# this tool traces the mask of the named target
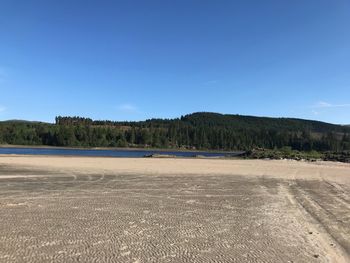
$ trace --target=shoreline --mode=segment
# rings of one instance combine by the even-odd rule
[[[4,157],[28,157],[33,158],[37,157],[48,158],[52,157],[55,158],[55,157],[60,158],[60,157],[65,158],[84,158],[113,159],[166,159],[177,159],[181,160],[186,159],[192,160],[193,159],[198,159],[221,160],[256,160],[254,159],[245,159],[238,157],[232,157],[210,156],[195,156],[191,157],[185,156],[176,156],[164,154],[156,154],[153,156],[142,156],[138,157],[120,156],[114,156],[102,155],[98,156],[82,155],[78,155],[56,154],[58,155],[50,154],[1,154],[0,152],[0,160]],[[295,161],[291,159],[290,161]]]
[[[202,155],[190,156],[180,156],[165,154],[158,154],[160,153],[151,154],[150,156],[146,155],[138,157],[122,156],[98,155],[95,156],[91,155],[80,155],[58,154],[20,154],[16,153],[12,154],[5,153],[5,154],[0,153],[0,158],[5,157],[51,157],[74,158],[99,158],[103,159],[107,158],[116,159],[176,159],[183,160],[181,159],[195,160],[197,159],[212,160],[245,161],[267,161],[265,162],[278,161],[286,162],[305,163],[316,164],[318,163],[343,164],[347,165],[348,163],[350,168],[350,163],[346,162],[342,162],[333,160],[321,160],[323,159],[315,160],[311,160],[303,159],[299,160],[290,158],[283,158],[279,159],[267,158],[255,158],[243,157],[239,155],[235,156],[206,156]],[[75,148],[73,148],[79,150],[81,149]]]
[[[350,164],[335,162],[327,162],[323,161],[313,162],[304,162],[289,160],[262,160],[240,159],[218,159],[196,158],[129,158],[97,157],[56,156],[44,155],[40,156],[34,155],[0,155],[0,166],[19,167],[24,167],[28,169],[41,170],[69,170],[82,173],[95,173],[126,174],[158,175],[177,176],[181,176],[190,174],[203,176],[222,175],[234,175],[249,176],[267,178],[274,178],[310,180],[318,179],[336,181],[343,183],[350,183]]]

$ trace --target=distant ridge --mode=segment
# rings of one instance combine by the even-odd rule
[[[333,151],[350,150],[350,126],[332,124],[319,121],[290,118],[278,118],[249,116],[208,112],[197,112],[172,119],[150,119],[143,121],[123,121],[93,120],[89,118],[76,117],[65,117],[59,116],[55,118],[55,124],[18,120],[11,120],[0,123],[0,143],[7,144],[63,146],[96,147],[145,147],[191,149],[230,150],[247,150],[255,148],[263,148],[272,149],[286,147],[303,151]]]
[[[182,119],[198,124],[201,123],[211,123],[212,125],[223,126],[231,125],[233,126],[237,125],[241,125],[246,128],[256,126],[264,126],[267,128],[276,128],[301,129],[306,128],[310,129],[314,131],[322,131],[330,130],[334,129],[342,131],[344,130],[341,125],[333,124],[320,121],[301,119],[297,118],[273,117],[261,117],[245,115],[224,114],[208,112],[199,112],[186,115]]]
[[[50,123],[39,121],[31,121],[27,120],[15,119],[9,119],[11,120],[6,120],[0,121],[0,123],[37,123],[48,124]]]

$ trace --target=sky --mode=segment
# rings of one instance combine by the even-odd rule
[[[0,0],[0,120],[15,119],[37,120],[53,122],[56,115],[69,116],[75,115],[97,119],[124,120],[141,120],[151,118],[173,118],[189,113],[201,111],[260,116],[305,118],[350,125],[350,0],[234,0],[205,1],[179,0],[82,1],[76,0]]]

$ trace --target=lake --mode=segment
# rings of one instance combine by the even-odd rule
[[[12,147],[0,147],[0,154],[7,154],[30,155],[52,155],[75,156],[84,156],[107,157],[143,157],[148,156],[154,154],[171,155],[179,157],[193,157],[197,156],[212,157],[216,157],[235,156],[240,154],[242,152],[219,152],[185,151],[149,150],[143,150],[137,149],[133,150],[127,149],[124,150],[120,149],[81,149],[59,148],[46,148]]]

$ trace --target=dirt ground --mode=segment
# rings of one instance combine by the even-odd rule
[[[197,262],[350,262],[350,165],[337,163],[308,163],[289,161],[264,161],[185,159],[137,159],[121,158],[0,156],[0,262]]]

